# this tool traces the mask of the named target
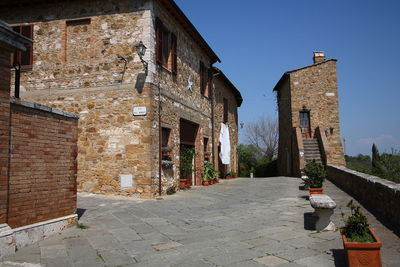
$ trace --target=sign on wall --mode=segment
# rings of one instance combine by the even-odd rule
[[[133,116],[145,116],[147,113],[147,107],[143,106],[136,106],[138,107],[133,107]]]

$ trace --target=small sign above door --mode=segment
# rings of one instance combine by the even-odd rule
[[[145,116],[147,113],[147,107],[143,106],[139,106],[137,107],[133,107],[133,116]]]

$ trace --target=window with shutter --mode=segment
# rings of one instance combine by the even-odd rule
[[[171,61],[172,59],[171,66],[172,72],[175,76],[177,73],[177,39],[175,35],[176,34],[171,33]]]
[[[224,98],[223,99],[223,123],[227,123],[228,121],[228,111],[229,107],[228,103],[228,99]]]
[[[160,19],[156,18],[156,60],[157,64],[161,65],[172,72],[173,74],[177,74],[177,40],[176,35],[170,32],[163,24]]]
[[[31,43],[26,45],[27,50],[24,52],[18,52],[14,53],[14,63],[20,64],[21,66],[21,70],[29,70],[32,68],[33,62],[33,44]],[[13,29],[16,32],[32,40],[33,40],[33,25],[21,25],[19,26],[14,26]]]

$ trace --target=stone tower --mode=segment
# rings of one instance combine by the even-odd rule
[[[313,60],[313,64],[300,68],[285,72],[273,90],[277,93],[277,98],[279,117],[279,135],[278,168],[281,175],[301,176],[301,170],[304,166],[307,160],[315,159],[324,164],[345,165],[344,155],[341,142],[338,101],[338,92],[336,68],[337,59],[326,59],[323,52],[314,52]]]

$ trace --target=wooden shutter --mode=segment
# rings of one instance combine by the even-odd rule
[[[17,63],[21,64],[22,67],[31,67],[33,63],[33,45],[34,44],[30,43],[26,45],[27,50],[24,52],[16,52],[14,55],[14,62]],[[18,33],[32,40],[33,42],[33,25],[20,25],[22,26],[17,26],[13,27],[13,30]]]
[[[211,98],[212,98],[212,87],[213,89],[212,83],[213,73],[213,69],[211,66],[208,70],[208,85],[207,83],[208,89],[208,97]]]
[[[175,35],[176,34],[171,33],[171,55],[172,65],[171,63],[172,72],[175,76],[177,73],[177,39]]]
[[[157,18],[156,21],[156,61],[158,64],[162,64],[163,60],[162,51],[163,38],[162,31],[163,26],[161,21]]]
[[[204,77],[205,75],[205,67],[203,62],[201,60],[200,63],[200,91],[203,96],[205,92],[205,84],[206,86]]]

